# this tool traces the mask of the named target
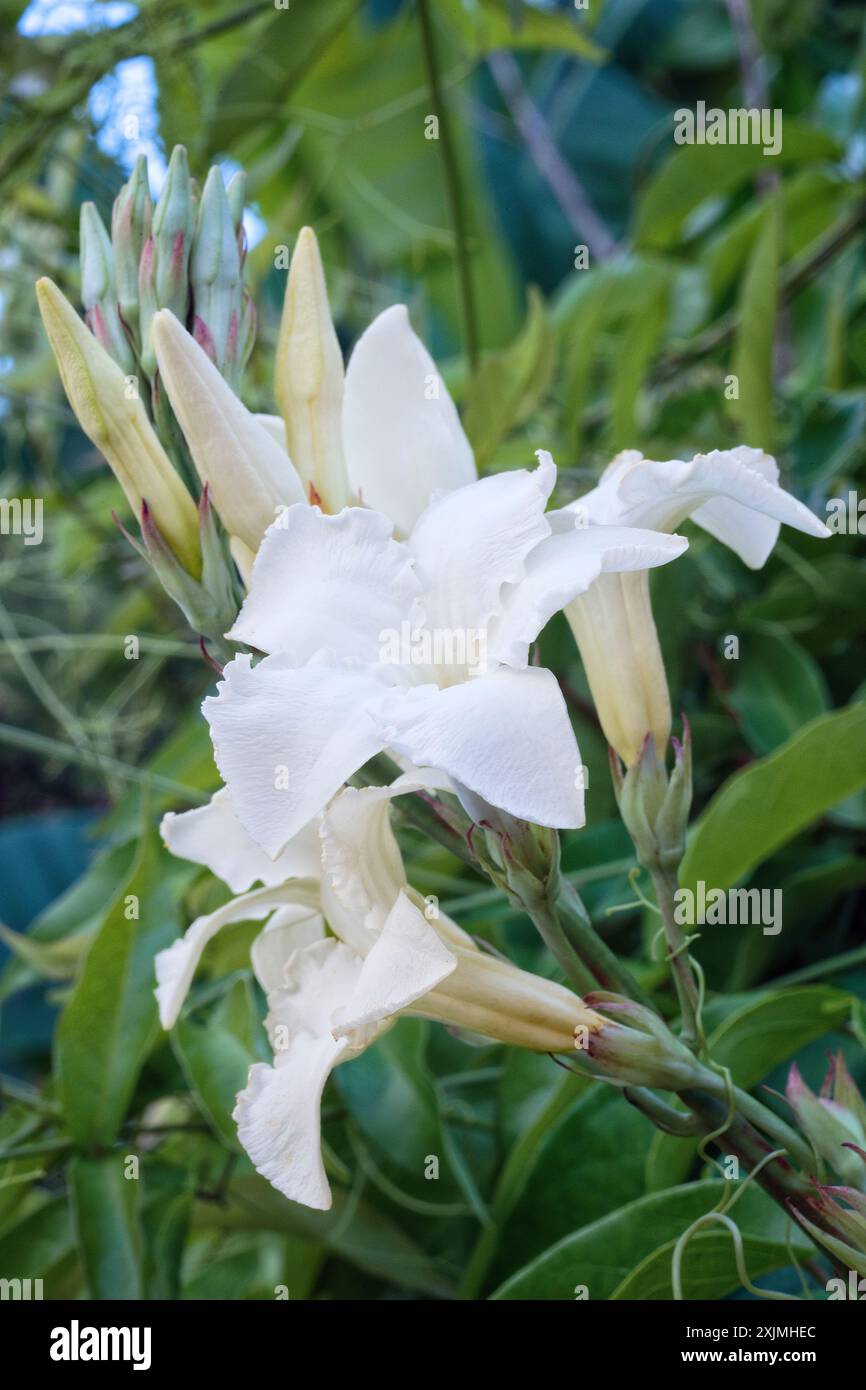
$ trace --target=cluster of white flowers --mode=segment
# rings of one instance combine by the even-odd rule
[[[603,731],[628,767],[651,734],[663,755],[671,730],[670,700],[649,599],[648,570],[681,556],[689,542],[674,531],[689,516],[755,568],[765,563],[783,522],[818,537],[827,527],[780,487],[775,460],[748,446],[663,463],[621,453],[586,498],[547,512],[557,473],[551,454],[539,449],[537,466],[479,478],[454,404],[401,305],[388,309],[360,336],[344,373],[315,238],[305,229],[292,259],[278,351],[275,395],[284,416],[253,416],[202,349],[167,308],[153,316],[151,334],[161,377],[195,463],[227,531],[248,593],[228,639],[252,649],[231,659],[205,709],[224,786],[208,806],[164,820],[163,835],[172,852],[207,866],[240,896],[197,922],[157,960],[159,1014],[166,1029],[176,1020],[204,947],[221,926],[244,919],[265,921],[253,948],[253,967],[268,999],[274,1064],[253,1066],[235,1111],[241,1141],[257,1168],[288,1197],[318,1208],[331,1204],[320,1152],[319,1103],[328,1072],[369,1045],[402,1011],[433,1018],[509,1043],[550,1052],[571,1050],[576,1027],[596,1033],[605,1022],[573,992],[484,953],[444,915],[429,921],[421,897],[409,886],[388,818],[391,798],[433,787],[544,827],[577,828],[584,824],[582,760],[555,676],[530,661],[531,646],[552,615],[564,610],[574,632]],[[348,779],[384,749],[407,771],[390,787],[351,788]],[[121,427],[109,439],[132,496],[147,496],[141,449],[126,459]],[[54,341],[77,334],[55,292],[42,289],[43,311]],[[484,663],[457,661],[441,634],[483,640]],[[408,631],[417,639],[394,652],[383,653],[383,634]]]

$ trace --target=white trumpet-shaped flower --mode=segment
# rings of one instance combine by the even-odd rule
[[[404,1012],[440,1021],[507,1043],[538,1051],[572,1052],[577,1029],[590,1039],[604,1027],[603,1019],[563,986],[535,976],[482,951],[453,921],[432,910],[407,883],[401,856],[388,819],[392,796],[439,784],[438,779],[406,775],[387,788],[344,789],[331,802],[318,824],[319,862],[310,862],[317,826],[308,826],[273,865],[237,823],[225,790],[202,809],[166,819],[162,830],[171,851],[209,866],[235,888],[260,880],[266,886],[240,897],[190,927],[185,936],[157,957],[158,998],[164,1027],[175,1021],[205,943],[227,922],[269,917],[252,950],[254,968],[269,1001],[267,1027],[274,1052],[274,1065],[254,1063],[235,1110],[239,1139],[258,1170],[288,1198],[325,1210],[332,1200],[321,1156],[319,1109],[323,1088],[333,1067],[358,1055]],[[276,874],[295,874],[278,886],[267,886]]]
[[[783,522],[812,536],[829,536],[828,527],[778,484],[779,470],[775,460],[758,449],[743,447],[696,456],[690,461],[650,461],[634,450],[623,452],[609,465],[597,487],[567,508],[584,527],[635,526],[673,532],[688,516],[737,553],[750,568],[760,568],[768,558]],[[566,607],[605,736],[628,766],[635,762],[648,732],[661,755],[671,732],[671,710],[666,677],[651,608],[646,571],[604,575]]]
[[[580,757],[560,689],[550,671],[528,664],[530,645],[551,616],[606,571],[641,569],[666,562],[682,552],[686,540],[624,527],[576,528],[569,513],[544,513],[557,471],[549,455],[540,452],[538,470],[498,474],[440,496],[423,511],[405,544],[394,540],[387,517],[358,507],[330,518],[307,506],[292,507],[269,529],[256,559],[249,593],[230,636],[268,654],[256,665],[244,654],[226,666],[217,696],[204,701],[217,759],[239,820],[268,855],[275,856],[365,762],[386,748],[414,765],[440,769],[460,786],[516,817],[557,828],[576,827],[584,823]]]

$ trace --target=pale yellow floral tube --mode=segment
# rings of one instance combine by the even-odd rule
[[[605,738],[629,767],[637,760],[647,734],[652,734],[659,756],[663,756],[671,733],[671,708],[666,675],[650,601],[648,570],[601,575],[587,591],[564,609],[576,641]]]

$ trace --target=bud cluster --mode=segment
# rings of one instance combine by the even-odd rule
[[[110,237],[93,203],[82,204],[80,242],[82,296],[88,327],[125,373],[141,372],[153,397],[154,414],[160,414],[157,362],[150,331],[154,314],[167,307],[190,331],[232,387],[237,389],[255,338],[255,308],[242,280],[247,247],[242,222],[246,176],[239,171],[225,187],[219,168],[211,167],[201,193],[190,175],[185,147],[174,147],[162,193],[154,206],[150,196],[145,157],[140,156],[113,206]]]

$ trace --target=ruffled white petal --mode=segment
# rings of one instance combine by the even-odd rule
[[[745,562],[755,568],[762,566],[776,541],[780,524],[787,524],[806,533],[824,537],[830,534],[823,522],[777,484],[778,468],[774,460],[760,450],[743,446],[696,456],[689,462],[644,460],[632,452],[618,456],[603,476],[598,487],[570,507],[594,523],[631,525],[672,531],[689,515],[738,553]]]
[[[357,341],[346,371],[343,406],[344,450],[352,489],[364,504],[387,514],[403,534],[408,533],[436,490],[451,491],[476,479],[474,459],[454,405],[431,357],[411,327],[405,306],[396,305],[381,313]]]
[[[636,528],[611,526],[575,526],[573,514],[561,512],[548,515],[548,520],[555,526],[558,518],[567,516],[572,523],[566,530],[557,529],[534,548],[527,558],[525,576],[519,584],[507,587],[503,594],[502,611],[492,626],[488,649],[488,658],[519,668],[526,667],[529,647],[552,616],[589,587],[603,573],[648,569],[666,563],[682,553],[689,545],[685,538]]]
[[[456,968],[457,960],[415,904],[401,890],[375,942],[365,958],[351,998],[346,1005],[337,1009],[332,1018],[332,1030],[336,1036],[346,1036],[354,1030],[390,1017],[428,993]]]
[[[162,1027],[168,1029],[172,1027],[178,1016],[205,947],[223,927],[238,922],[260,920],[288,901],[302,901],[305,896],[311,910],[318,902],[318,886],[308,881],[298,881],[287,887],[260,889],[231,900],[210,914],[197,918],[182,936],[166,949],[158,953],[155,959],[157,986],[155,990]]]
[[[424,591],[423,602],[428,628],[454,633],[487,633],[490,621],[499,611],[502,586],[517,583],[524,577],[526,558],[535,546],[551,533],[543,512],[555,482],[556,470],[549,454],[539,451],[539,467],[533,472],[518,470],[492,475],[446,495],[437,497],[420,517],[407,543],[416,561],[416,571]]]
[[[314,819],[300,830],[275,860],[271,859],[249,835],[235,814],[227,788],[221,788],[207,805],[180,814],[169,812],[163,818],[160,829],[166,847],[176,856],[207,867],[236,893],[243,893],[258,881],[267,887],[280,884],[293,877],[318,878],[321,865],[318,820]]]
[[[581,759],[561,692],[553,675],[547,669],[530,667],[520,672],[504,667],[443,690],[428,686],[390,692],[378,708],[383,741],[419,765],[435,766],[494,805],[518,817],[554,828],[577,828],[584,823]]]
[[[269,996],[286,985],[286,967],[294,952],[325,938],[325,924],[321,912],[312,908],[309,902],[298,902],[281,907],[275,911],[252,944],[251,957],[254,973],[266,995]]]
[[[379,661],[383,630],[399,631],[402,621],[410,619],[412,605],[420,590],[407,550],[391,538],[392,523],[378,512],[349,507],[335,516],[325,516],[316,508],[300,505],[288,509],[269,529],[257,554],[249,593],[229,636],[267,653],[284,652],[300,665],[321,648],[332,648],[342,657],[368,662]]]
[[[246,1088],[239,1093],[233,1116],[237,1124],[239,1140],[259,1173],[287,1198],[317,1210],[329,1210],[332,1200],[321,1152],[320,1104],[327,1077],[349,1047],[347,1039],[336,1040],[329,1034],[318,1036],[306,1032],[297,1034],[271,1066],[259,1062],[251,1067]]]
[[[298,668],[282,656],[267,657],[252,668],[250,656],[242,654],[226,666],[217,696],[206,699],[202,708],[210,724],[216,761],[231,795],[233,810],[254,840],[274,859],[354,772],[385,746],[371,711],[387,689],[370,669],[320,659]]]

